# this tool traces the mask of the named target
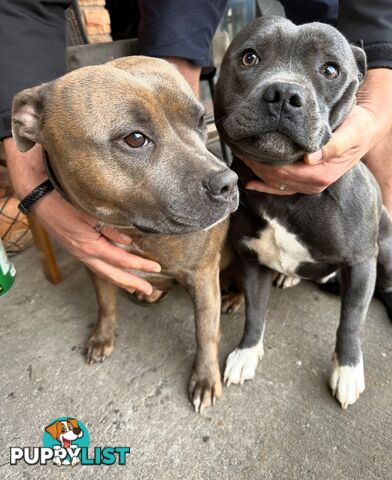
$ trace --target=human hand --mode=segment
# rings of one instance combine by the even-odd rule
[[[115,228],[105,226],[99,233],[94,229],[96,219],[79,211],[53,191],[42,198],[32,207],[32,211],[44,227],[56,240],[94,272],[112,283],[132,292],[137,290],[150,296],[153,290],[152,286],[146,281],[124,270],[131,269],[152,272],[160,272],[159,264],[127,252],[109,242],[111,240],[120,244],[129,244],[132,240]],[[17,195],[22,198],[46,178],[45,170],[43,164],[41,146],[36,146],[27,153],[18,152],[12,139],[6,139],[4,143],[7,162],[11,178]]]
[[[246,188],[261,192],[282,195],[291,195],[297,193],[313,194],[320,193],[350,169],[391,130],[392,122],[392,70],[386,69],[372,69],[368,73],[357,95],[357,102],[351,113],[333,134],[329,142],[319,151],[305,155],[304,161],[300,161],[294,164],[282,167],[272,167],[242,158],[243,162],[264,182],[254,181],[247,182]]]
[[[85,264],[89,269],[112,283],[132,292],[137,290],[148,295],[152,294],[153,288],[148,282],[124,270],[131,269],[149,272],[159,272],[161,267],[157,263],[127,252],[123,249],[108,242],[111,240],[117,243],[127,245],[132,242],[131,238],[123,234],[115,228],[105,225],[100,232],[95,230],[96,219],[79,211],[66,201],[56,192],[52,192],[44,197],[31,208],[33,212],[47,231],[63,246],[72,254]]]

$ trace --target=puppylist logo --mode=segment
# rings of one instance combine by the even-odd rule
[[[42,440],[43,447],[10,447],[10,465],[16,465],[22,461],[29,465],[44,465],[51,462],[58,466],[68,465],[75,466],[80,463],[82,465],[112,465],[116,463],[122,465],[126,465],[126,455],[130,453],[130,447],[94,447],[93,455],[89,454],[88,448],[90,444],[90,435],[85,425],[79,420],[69,417],[60,417],[55,420],[45,427]]]

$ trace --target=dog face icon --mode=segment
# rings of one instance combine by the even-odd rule
[[[64,421],[57,421],[46,427],[45,431],[51,435],[54,439],[58,440],[63,448],[70,448],[73,441],[83,436],[83,432],[79,426],[77,420],[72,418],[68,418]]]

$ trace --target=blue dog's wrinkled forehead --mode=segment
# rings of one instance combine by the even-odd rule
[[[334,27],[330,25],[317,22],[297,26],[287,19],[282,17],[275,17],[271,16],[258,18],[245,27],[234,39],[228,50],[230,56],[235,56],[239,50],[250,48],[256,48],[258,52],[271,55],[276,51],[281,56],[283,52],[293,48],[297,50],[302,50],[308,55],[316,53],[321,53],[333,55],[335,51],[341,59],[353,60],[353,55],[349,43],[341,33]]]
[[[361,83],[366,73],[366,54],[361,48],[351,45],[343,35],[333,26],[317,22],[297,26],[290,21],[282,17],[260,17],[249,24],[241,31],[237,35],[229,47],[222,63],[222,71],[225,71],[228,65],[240,74],[243,55],[249,50],[257,54],[260,65],[254,72],[249,71],[248,75],[268,76],[271,69],[294,72],[306,72],[312,76],[323,64],[333,63],[347,80],[357,78]],[[229,71],[225,72],[230,75]]]

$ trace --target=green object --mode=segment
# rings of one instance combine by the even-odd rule
[[[9,262],[5,249],[0,238],[0,299],[7,294],[11,288],[14,282],[15,278],[15,268],[13,264]]]

